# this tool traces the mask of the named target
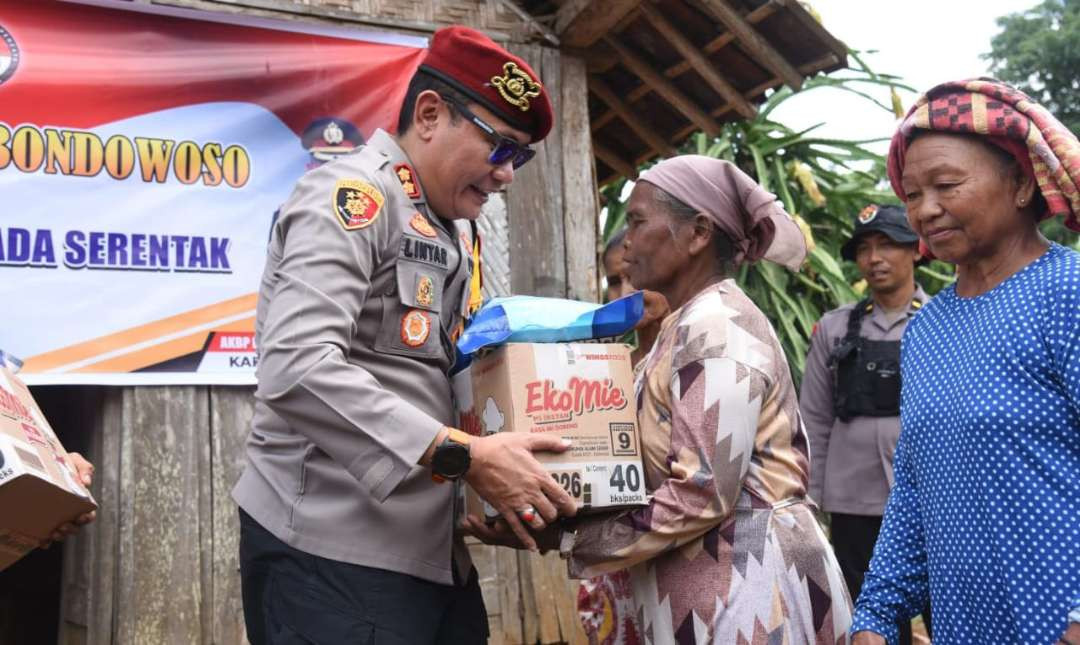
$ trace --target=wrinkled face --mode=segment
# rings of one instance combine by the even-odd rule
[[[889,293],[913,284],[915,263],[918,259],[918,255],[916,245],[896,242],[881,232],[870,232],[859,237],[855,249],[855,260],[861,274],[872,291],[878,293]]]
[[[488,158],[495,145],[485,132],[472,122],[452,112],[453,108],[442,101],[437,125],[431,140],[432,163],[424,169],[422,180],[425,193],[431,207],[438,215],[448,219],[464,219],[475,220],[491,194],[502,191],[513,181],[515,172],[510,161],[498,166],[489,163]],[[469,104],[468,108],[502,135],[524,144],[529,142],[529,134],[511,127],[479,104]]]
[[[666,209],[655,198],[656,188],[647,182],[639,181],[632,190],[627,209],[627,220],[628,228],[624,242],[626,273],[635,288],[657,291],[663,294],[671,293],[671,287],[677,280],[681,271],[688,267],[691,257],[687,254],[686,230],[693,227],[675,223]]]
[[[621,245],[611,248],[604,256],[603,261],[606,283],[605,300],[609,302],[632,293],[634,289],[626,273],[626,264],[624,260],[624,249]]]
[[[1036,225],[1034,219],[1017,207],[1018,182],[988,144],[965,137],[940,133],[927,133],[916,139],[908,148],[902,178],[910,224],[939,259],[958,264],[969,264],[976,261],[995,258],[1008,252],[1014,239]]]

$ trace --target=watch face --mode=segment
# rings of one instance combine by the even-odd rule
[[[468,446],[450,441],[447,441],[437,447],[432,459],[432,469],[434,473],[449,479],[457,478],[464,474],[468,468],[470,461],[470,455]]]

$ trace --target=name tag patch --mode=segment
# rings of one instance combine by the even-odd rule
[[[448,250],[438,244],[411,237],[405,236],[402,241],[399,253],[399,257],[415,261],[423,262],[444,268],[448,268]]]

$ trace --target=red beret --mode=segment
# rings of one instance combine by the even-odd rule
[[[441,80],[491,111],[510,125],[531,135],[531,143],[545,139],[551,128],[553,121],[553,109],[547,89],[543,87],[538,76],[524,60],[508,52],[478,30],[460,26],[441,28],[434,33],[427,53],[418,70]]]

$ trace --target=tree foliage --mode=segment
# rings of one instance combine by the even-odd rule
[[[1080,132],[1080,0],[1046,0],[1028,11],[1006,15],[996,20],[1002,31],[991,39],[991,52],[984,57],[990,62],[992,73],[998,78],[1020,88],[1042,104],[1074,133]]]
[[[885,181],[885,160],[866,145],[881,140],[853,141],[820,137],[813,133],[821,124],[799,132],[769,118],[776,108],[795,94],[785,86],[769,96],[754,119],[725,124],[718,136],[711,138],[700,132],[691,137],[680,152],[706,155],[732,161],[781,199],[785,207],[813,241],[808,258],[797,274],[765,261],[741,268],[736,281],[770,319],[785,351],[795,380],[800,383],[813,326],[826,311],[859,298],[865,286],[853,264],[840,262],[840,248],[852,232],[853,216],[870,203],[899,203]],[[886,111],[902,113],[894,88],[907,88],[894,76],[872,73],[855,52],[849,54],[856,67],[843,73],[818,76],[805,82],[803,93],[827,86],[855,93]],[[604,233],[605,241],[625,224],[624,180],[607,186],[602,190],[608,210]],[[952,280],[951,266],[935,262],[918,269],[918,280],[933,294]]]
[[[991,39],[991,52],[984,56],[990,63],[992,72],[996,77],[1021,89],[1045,107],[1075,134],[1080,133],[1080,0],[1046,0],[1041,4],[1027,11],[1010,14],[996,19],[1001,31]],[[1059,217],[1042,223],[1041,229],[1048,238],[1080,249],[1080,236],[1066,229]]]

